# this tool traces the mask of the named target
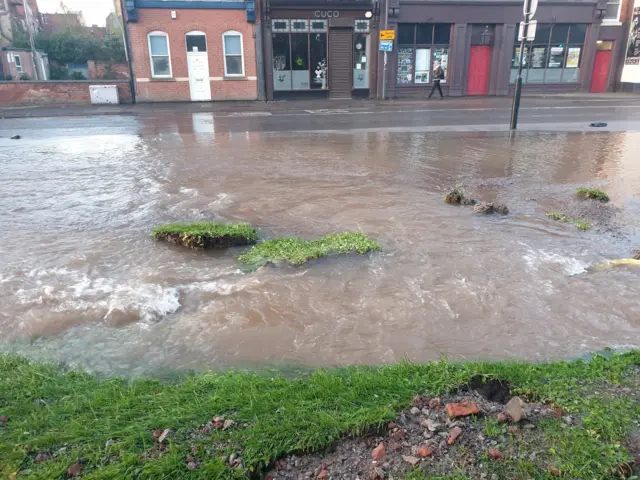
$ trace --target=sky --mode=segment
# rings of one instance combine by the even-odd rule
[[[96,24],[104,27],[106,18],[114,9],[113,0],[63,0],[64,4],[72,11],[82,11],[86,25],[89,26]],[[60,6],[60,0],[37,0],[39,11],[46,13],[62,13]]]

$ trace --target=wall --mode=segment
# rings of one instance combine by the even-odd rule
[[[91,60],[87,62],[88,66],[89,76],[88,78],[93,79],[99,79],[103,78],[107,70],[108,62],[96,62]],[[129,70],[127,64],[111,64],[111,71],[115,73],[117,79],[129,79]]]
[[[89,86],[102,84],[117,85],[121,103],[131,103],[131,94],[129,81],[116,81],[103,82],[89,81],[59,81],[37,82],[30,81],[24,82],[0,82],[0,105],[5,106],[30,105],[83,105],[90,104]]]
[[[32,55],[31,51],[17,50],[10,50],[6,51],[0,51],[0,55],[2,56],[3,69],[5,77],[11,74],[12,80],[19,80],[21,75],[24,74],[28,75],[30,79],[35,79],[35,74]],[[21,60],[22,72],[18,72],[16,68],[16,64],[14,59],[15,55],[19,55]],[[8,60],[7,56],[11,57],[12,61]]]
[[[190,101],[185,34],[195,30],[204,32],[207,36],[207,47],[212,100],[257,100],[257,81],[255,49],[253,26],[247,22],[245,10],[209,9],[177,9],[177,20],[171,19],[171,9],[138,8],[138,23],[128,23],[131,51],[136,89],[137,102]],[[147,34],[153,31],[161,31],[168,34],[169,39],[173,79],[152,79]],[[242,33],[245,77],[230,79],[224,77],[222,34],[230,29]]]

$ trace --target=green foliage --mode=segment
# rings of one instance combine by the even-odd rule
[[[42,34],[36,38],[36,48],[45,51],[49,56],[50,61],[66,64],[67,63],[84,63],[90,60],[101,61],[113,63],[124,63],[126,58],[125,54],[123,41],[120,37],[114,36],[107,39],[100,39],[86,35],[70,29],[52,35]]]
[[[615,399],[603,392],[603,386],[639,381],[640,350],[623,354],[595,355],[589,362],[525,363],[455,363],[440,361],[422,365],[401,364],[371,368],[358,366],[334,370],[321,370],[301,378],[286,378],[274,372],[253,373],[243,372],[186,374],[172,383],[148,379],[127,380],[116,378],[100,379],[76,370],[68,371],[52,365],[31,363],[20,357],[0,354],[0,414],[10,418],[0,429],[0,477],[5,478],[13,472],[30,470],[18,478],[61,478],[68,467],[79,458],[86,458],[84,478],[98,479],[129,478],[135,470],[139,479],[175,478],[240,479],[247,471],[227,470],[220,458],[234,451],[241,451],[245,468],[255,472],[282,455],[300,451],[322,449],[346,434],[360,434],[395,418],[398,410],[409,406],[415,393],[439,396],[479,375],[507,380],[520,394],[552,403],[582,419],[583,426],[563,427],[560,418],[538,424],[544,435],[545,462],[567,473],[565,478],[611,478],[610,469],[631,458],[620,444],[634,423],[640,421],[640,407],[627,397]],[[549,478],[527,460],[493,462],[502,479]],[[215,415],[220,415],[247,426],[217,432],[199,439],[190,435]],[[155,445],[152,429],[174,429],[165,454],[145,460],[144,453]],[[189,473],[185,460],[195,446],[203,465]],[[59,453],[52,460],[35,464],[35,454],[42,452]],[[425,478],[412,471],[413,478]]]
[[[581,196],[586,198],[599,200],[603,202],[609,202],[610,198],[608,194],[598,189],[594,189],[585,187],[579,187],[576,192],[577,196]]]
[[[572,224],[577,228],[581,230],[586,231],[592,228],[592,224],[588,221],[583,219],[575,219],[570,217],[560,212],[552,211],[545,214],[554,220]]]
[[[288,263],[292,265],[301,265],[309,260],[333,254],[347,254],[354,251],[361,254],[371,251],[377,251],[382,248],[375,242],[362,233],[355,233],[348,232],[337,234],[330,234],[320,238],[309,240],[294,238],[279,238],[265,241],[239,257],[239,262],[253,266],[259,266],[269,263]]]
[[[72,71],[70,77],[71,80],[86,80],[86,78],[82,72],[76,71]]]
[[[50,66],[50,79],[53,80],[68,80],[69,78],[69,70],[66,68],[54,66]]]
[[[27,81],[31,80],[31,78],[28,74],[24,73],[23,72],[20,76],[20,80],[23,81]]]
[[[502,430],[506,427],[493,418],[487,418],[484,423],[484,427],[483,427],[485,435],[489,437],[496,437],[502,434]]]
[[[154,238],[159,240],[174,236],[178,236],[181,241],[177,242],[193,248],[204,248],[209,242],[224,241],[225,239],[234,240],[233,244],[241,244],[245,245],[255,243],[259,237],[256,229],[245,223],[224,223],[208,221],[185,224],[178,223],[159,226],[153,229],[152,234]],[[222,246],[230,246],[226,244]]]

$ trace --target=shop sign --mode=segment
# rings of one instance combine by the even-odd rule
[[[340,12],[336,10],[330,11],[332,10],[316,10],[314,13],[315,18],[337,18],[340,16]]]
[[[380,45],[379,50],[385,52],[391,52],[393,49],[393,40],[380,40]]]
[[[381,30],[380,33],[380,40],[383,41],[389,40],[391,41],[395,40],[395,30]]]

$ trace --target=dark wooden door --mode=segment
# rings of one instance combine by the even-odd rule
[[[353,28],[330,28],[330,34],[329,71],[329,86],[331,99],[350,99],[352,95],[353,55]]]
[[[473,45],[470,49],[470,56],[468,72],[467,90],[466,94],[470,96],[475,95],[487,95],[488,91],[489,78],[491,59],[491,46],[485,46]]]
[[[598,50],[596,53],[592,75],[590,91],[592,93],[601,93],[606,91],[610,62],[612,51],[610,50]]]

